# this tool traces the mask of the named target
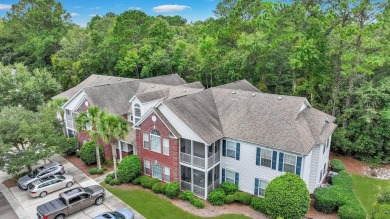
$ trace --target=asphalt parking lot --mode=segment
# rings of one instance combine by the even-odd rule
[[[30,218],[33,219],[37,218],[36,211],[36,207],[42,204],[52,200],[58,197],[60,193],[66,190],[66,188],[57,191],[49,194],[43,198],[33,198],[28,195],[28,191],[22,190],[16,186],[9,189],[9,191],[14,198],[14,202],[19,205],[21,205],[16,208],[25,212],[26,218]],[[111,192],[106,191],[106,196],[105,200],[103,204],[98,206],[94,205],[66,217],[68,219],[89,219],[94,217],[104,212],[111,211],[121,208],[125,208],[130,209],[133,213],[136,219],[144,217],[123,202],[118,198],[110,193]],[[64,166],[66,174],[73,176],[76,183],[70,188],[81,186],[83,187],[87,186],[99,184],[96,181],[90,178],[80,170],[66,160],[60,156],[55,156],[51,158],[52,161],[56,161],[60,163]],[[7,219],[16,218],[18,217],[7,217]],[[2,215],[0,215],[0,218],[3,218]],[[11,208],[10,210],[15,213]],[[2,209],[0,212],[3,213]]]

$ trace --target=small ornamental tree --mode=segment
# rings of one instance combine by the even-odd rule
[[[136,155],[132,155],[124,157],[120,163],[119,162],[117,174],[119,179],[123,182],[129,182],[133,180],[138,177],[141,173],[142,169],[141,162],[140,158]]]
[[[95,152],[96,145],[95,142],[91,141],[90,141],[81,146],[80,151],[80,157],[83,162],[88,165],[94,164],[97,163]],[[99,145],[99,150],[101,161],[104,157],[104,153],[103,149],[101,145]]]
[[[309,192],[307,188],[305,183],[297,174],[287,173],[283,175],[278,177],[277,177],[270,182],[265,191],[265,204],[267,212],[272,218],[283,218],[296,219],[301,218],[306,215],[309,210],[310,204],[310,199]]]

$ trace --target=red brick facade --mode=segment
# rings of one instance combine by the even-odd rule
[[[111,159],[112,161],[113,157],[112,152],[111,145],[106,143],[101,139],[99,139],[99,142],[103,147],[105,155],[104,159]],[[90,141],[91,139],[88,135],[86,131],[80,131],[77,136],[79,143],[80,146],[83,145],[84,141]]]
[[[143,170],[144,172],[144,160],[149,160],[151,164],[151,170],[152,168],[152,164],[156,162],[162,166],[170,168],[170,181],[179,181],[179,167],[180,169],[179,160],[179,140],[170,136],[170,131],[156,114],[153,113],[147,117],[140,126],[140,130],[136,130],[137,152],[138,156],[140,157],[142,162]],[[147,133],[150,140],[150,133],[153,129],[157,130],[160,134],[161,148],[161,153],[156,152],[143,148],[143,133]],[[169,139],[169,155],[163,155],[163,138]],[[156,122],[152,121],[152,116],[156,116]],[[164,174],[163,168],[161,173]]]

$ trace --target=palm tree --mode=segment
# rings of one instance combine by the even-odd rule
[[[117,170],[116,163],[117,159],[116,148],[116,144],[115,144],[119,139],[123,139],[129,132],[130,131],[129,126],[126,120],[122,117],[111,114],[107,114],[100,120],[99,125],[100,133],[102,133],[102,135],[103,141],[111,145],[114,167],[114,172],[115,180],[117,180]]]
[[[98,106],[92,106],[90,107],[89,107],[87,112],[81,112],[76,118],[76,128],[79,132],[83,130],[86,130],[88,134],[93,140],[96,144],[96,152],[97,168],[101,169],[101,163],[99,149],[99,140],[102,136],[102,132],[101,134],[99,127],[98,129],[99,123],[99,122],[104,116],[105,118],[106,112],[101,110],[100,110]]]
[[[56,111],[57,115],[57,119],[58,118],[63,129],[63,132],[66,134],[64,122],[64,112],[62,108],[62,107],[67,101],[67,99],[59,98],[51,100],[47,103],[47,107],[52,110]]]

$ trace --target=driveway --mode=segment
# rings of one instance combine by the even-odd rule
[[[65,190],[60,190],[47,195],[45,198],[32,198],[26,193],[28,192],[22,190],[17,187],[13,187],[8,190],[12,193],[11,199],[12,197],[16,200],[15,203],[18,204],[17,209],[25,212],[25,214],[21,213],[21,215],[18,214],[19,218],[29,218],[33,219],[37,218],[36,213],[36,208],[37,206],[54,199],[58,197],[60,192],[62,192]],[[94,217],[104,212],[111,211],[115,210],[119,208],[125,208],[129,209],[133,212],[136,219],[140,219],[144,217],[123,202],[115,196],[110,193],[111,192],[106,191],[106,198],[103,204],[99,206],[94,205],[83,210],[66,217],[68,219],[89,219]],[[76,167],[61,156],[57,155],[50,158],[51,161],[56,161],[60,163],[64,166],[66,174],[72,175],[76,182],[72,187],[96,185],[99,183],[89,177]],[[1,214],[0,218],[4,218],[2,216]],[[10,218],[16,218],[14,217],[7,217]]]

